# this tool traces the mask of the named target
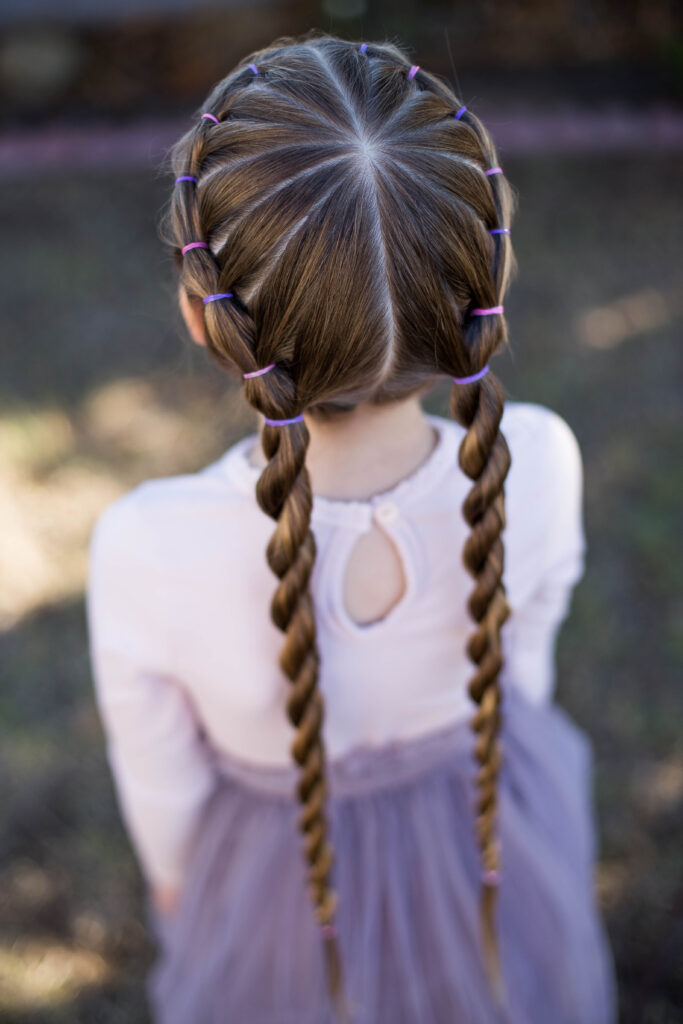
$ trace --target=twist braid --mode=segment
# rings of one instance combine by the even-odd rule
[[[496,836],[497,784],[502,758],[499,737],[501,722],[501,695],[499,676],[502,665],[500,629],[510,613],[502,581],[504,552],[501,535],[505,524],[504,483],[511,461],[509,449],[499,426],[503,410],[503,395],[501,385],[491,373],[480,381],[463,387],[454,386],[451,398],[451,415],[467,429],[459,450],[459,465],[474,483],[463,504],[463,515],[472,531],[465,544],[462,561],[477,583],[468,600],[468,609],[477,626],[467,645],[467,654],[478,668],[469,684],[469,694],[478,707],[470,723],[476,735],[475,756],[479,766],[476,778],[477,792],[476,834],[483,866],[480,910],[486,967],[495,996],[502,1002],[504,996],[495,928],[495,914],[500,863],[500,847]]]
[[[327,837],[325,759],[323,735],[324,701],[318,686],[319,666],[314,609],[309,586],[316,555],[315,539],[311,529],[312,491],[305,460],[310,435],[305,423],[300,422],[283,431],[267,425],[262,431],[262,447],[269,461],[258,480],[256,490],[259,505],[277,524],[267,547],[267,559],[270,567],[280,581],[271,603],[272,619],[286,637],[278,662],[292,685],[287,704],[287,715],[297,730],[291,752],[301,771],[297,794],[303,806],[298,822],[304,837],[304,849],[308,865],[309,889],[319,924],[323,926],[326,972],[330,992],[342,1018],[346,1013],[341,955],[335,929],[331,928],[339,899],[329,883],[335,854]]]

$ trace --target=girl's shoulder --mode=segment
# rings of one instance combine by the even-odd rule
[[[186,558],[194,560],[212,557],[211,536],[219,534],[222,544],[243,544],[252,531],[262,532],[258,519],[254,519],[248,495],[237,484],[228,470],[227,463],[232,452],[245,442],[243,438],[217,459],[197,471],[151,478],[142,481],[112,500],[101,510],[92,527],[90,538],[90,564],[96,561],[126,560],[137,565],[172,561],[176,566]]]
[[[551,408],[540,403],[523,401],[507,401],[504,406],[500,427],[511,454],[510,474],[554,472],[560,475],[567,469],[581,467],[582,458],[580,445],[575,432],[563,416]],[[463,439],[466,429],[451,419],[438,416],[430,416],[432,420],[443,426],[444,430],[449,431],[459,440]]]

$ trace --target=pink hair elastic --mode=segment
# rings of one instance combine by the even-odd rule
[[[204,305],[208,303],[226,298],[232,297],[232,293],[217,293],[206,296],[202,299]]]
[[[183,246],[181,251],[184,256],[189,250],[197,248],[202,248],[209,249],[208,243],[201,241],[196,241],[187,244]]]
[[[209,119],[216,124],[220,123],[217,117],[211,113],[205,112],[201,114],[201,119]]]
[[[492,886],[496,886],[500,884],[501,878],[500,872],[496,869],[485,869],[482,873],[481,878],[485,885]]]
[[[420,67],[419,65],[412,65],[408,74],[408,78],[410,79],[414,78],[415,74],[416,74]]]
[[[266,373],[270,370],[277,364],[271,362],[268,366],[243,374],[243,378],[252,378],[260,376]]]
[[[189,181],[196,182],[197,178],[195,176],[187,175],[181,175],[174,180],[176,185],[184,181]]]
[[[480,308],[474,309],[471,311],[472,315],[482,316],[487,315],[502,314],[504,310],[504,306],[502,305],[484,309]]]
[[[510,234],[510,228],[496,228],[489,231],[490,234]]]
[[[454,114],[456,120],[460,120],[463,114],[467,111],[467,107],[463,105],[456,113],[455,116]]]
[[[278,426],[291,424],[297,422],[303,421],[303,414],[298,415],[298,416],[282,420],[265,418],[265,423],[272,426]]]
[[[338,937],[338,932],[336,927],[332,924],[327,924],[321,925],[321,932],[325,938],[334,938]]]
[[[496,174],[502,174],[503,172],[502,168],[498,166],[499,167],[494,167],[486,170],[485,173],[486,176],[490,176]]]
[[[254,75],[258,75],[259,73],[258,68],[255,64],[251,63],[247,66],[253,71]]]
[[[461,378],[454,377],[452,378],[455,383],[461,384],[465,384],[479,380],[481,378],[488,372],[489,366],[490,365],[486,364],[483,369],[476,373],[472,375]]]

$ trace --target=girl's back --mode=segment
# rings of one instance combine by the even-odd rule
[[[197,123],[172,150],[175,185],[167,227],[180,274],[180,303],[191,333],[228,372],[241,371],[247,400],[266,418],[260,436],[250,435],[198,473],[147,481],[105,509],[93,534],[88,605],[94,676],[121,806],[149,886],[150,921],[160,943],[148,990],[158,1023],[324,1024],[352,1013],[357,1024],[518,1024],[613,1024],[616,1003],[610,953],[593,894],[592,751],[582,732],[552,703],[554,640],[583,568],[582,477],[579,444],[564,419],[541,404],[507,402],[487,362],[507,341],[502,299],[514,264],[508,232],[513,197],[484,128],[442,82],[411,64],[396,47],[314,37],[276,42],[217,85]],[[423,414],[418,400],[444,374],[454,378],[450,419]],[[419,449],[429,453],[400,473]]]
[[[273,577],[263,556],[273,525],[259,508],[253,492],[260,470],[249,458],[259,438],[251,434],[197,474],[147,481],[111,505],[100,518],[93,543],[90,591],[96,651],[124,656],[126,639],[133,659],[145,654],[152,666],[177,678],[192,701],[212,744],[257,763],[290,765],[293,729],[284,712],[287,691],[277,664],[282,639],[269,614]],[[472,667],[464,649],[472,627],[466,604],[473,585],[460,556],[468,532],[460,511],[470,483],[456,462],[464,428],[442,417],[430,416],[439,438],[433,452],[414,474],[369,500],[341,501],[315,496],[312,520],[318,549],[312,583],[326,710],[327,753],[334,758],[357,746],[416,736],[471,714],[475,708],[466,690]],[[582,573],[585,542],[582,524],[581,458],[574,434],[557,413],[533,403],[506,403],[502,424],[513,459],[506,482],[505,587],[513,614],[501,630],[506,652],[504,675],[533,702],[549,699],[553,684],[553,642],[558,625],[568,610],[571,589]],[[403,592],[385,616],[369,625],[356,622],[345,605],[346,569],[355,547],[374,525],[390,538],[405,580]],[[104,702],[115,681],[101,665]],[[169,771],[172,767],[181,750],[168,746]]]

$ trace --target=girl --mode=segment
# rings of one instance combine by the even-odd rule
[[[229,372],[243,379],[245,399],[263,416],[262,427],[195,474],[146,481],[110,505],[97,522],[91,545],[88,610],[94,680],[121,807],[149,887],[148,910],[159,948],[147,985],[155,1021],[165,1024],[317,1024],[347,1018],[362,1024],[613,1024],[616,999],[611,955],[593,893],[592,752],[587,738],[553,701],[555,637],[583,568],[582,467],[577,440],[563,418],[540,404],[508,403],[489,363],[508,340],[502,300],[514,265],[509,231],[513,197],[488,132],[442,80],[413,64],[395,45],[351,43],[317,32],[255,52],[216,86],[171,155],[175,178],[164,233],[178,261],[180,304],[191,335]],[[443,376],[452,378],[451,420],[422,412],[421,397]]]

